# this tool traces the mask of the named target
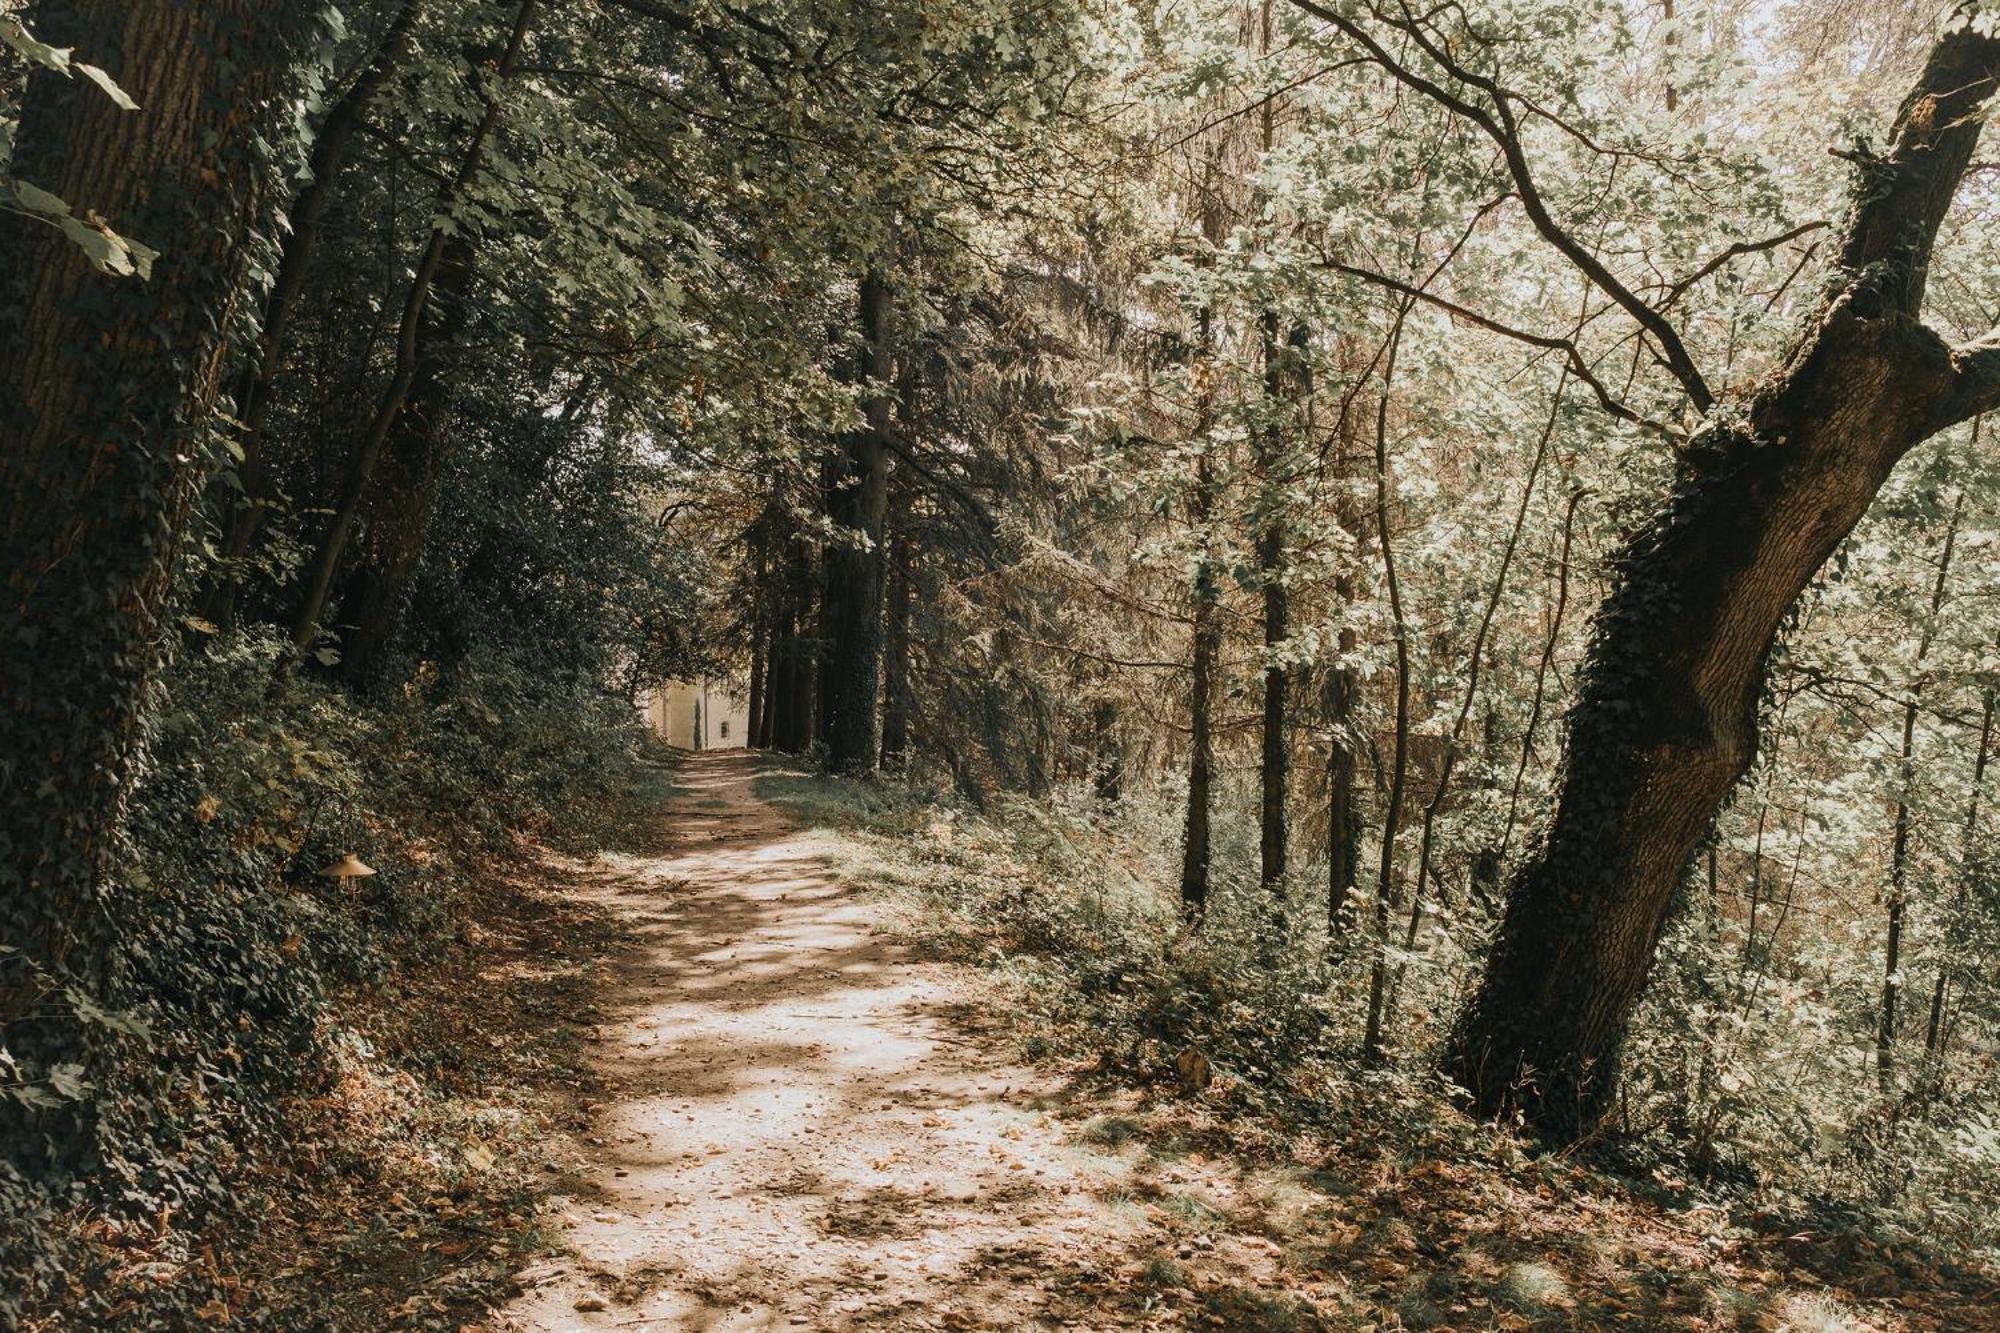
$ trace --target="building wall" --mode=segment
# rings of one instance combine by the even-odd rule
[[[742,748],[747,742],[748,724],[747,700],[735,692],[727,682],[672,680],[654,688],[644,710],[652,731],[670,746],[692,750]]]

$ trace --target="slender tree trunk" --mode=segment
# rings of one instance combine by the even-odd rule
[[[1289,593],[1285,579],[1285,519],[1284,431],[1273,421],[1263,430],[1264,510],[1257,546],[1263,613],[1264,667],[1261,770],[1260,881],[1265,890],[1282,900],[1288,856],[1288,801],[1290,740],[1288,724],[1288,673],[1278,657],[1289,634]],[[1266,410],[1275,414],[1285,397],[1285,351],[1279,346],[1277,313],[1267,310],[1260,318]]]
[[[773,720],[784,705],[787,662],[786,626],[780,618],[785,611],[781,604],[774,608],[764,660],[765,685],[761,698],[761,707],[753,713],[752,744],[756,749],[777,749]]]
[[[1334,601],[1340,621],[1335,640],[1336,660],[1329,665],[1324,698],[1329,744],[1328,760],[1327,893],[1327,930],[1329,946],[1346,938],[1349,898],[1358,879],[1363,822],[1356,782],[1365,745],[1359,724],[1360,678],[1352,663],[1361,643],[1355,625],[1355,611],[1362,593],[1355,562],[1343,561],[1334,578]],[[1344,398],[1334,432],[1339,452],[1334,462],[1336,494],[1334,513],[1339,529],[1349,537],[1357,553],[1363,548],[1366,523],[1346,488],[1364,448],[1361,438],[1361,414],[1355,410],[1354,393]]]
[[[502,118],[497,88],[482,86],[484,109],[450,182],[444,189],[427,245],[416,263],[399,320],[394,369],[350,459],[347,479],[327,529],[309,565],[308,581],[293,628],[293,661],[305,655],[317,634],[337,572],[382,450],[403,410],[418,369],[420,338],[432,291],[453,234],[441,222],[483,166],[487,144]],[[538,0],[520,0],[504,50],[495,62],[490,77],[500,83],[510,78],[520,59]]]
[[[767,679],[769,658],[768,533],[764,518],[760,518],[753,528],[750,539],[753,550],[753,566],[751,590],[752,602],[750,625],[751,654],[746,745],[752,748],[761,748],[763,720],[768,689]]]
[[[308,181],[287,213],[290,228],[282,243],[277,271],[265,303],[258,339],[235,382],[233,396],[242,456],[238,469],[242,489],[224,520],[219,566],[198,604],[201,616],[222,627],[232,623],[242,582],[241,562],[249,555],[262,522],[276,496],[264,438],[273,383],[281,367],[291,321],[315,258],[323,213],[368,109],[393,70],[407,54],[423,0],[405,0],[392,19],[375,54],[323,119],[308,160]]]
[[[836,772],[872,772],[881,753],[881,729],[878,711],[883,659],[883,544],[888,501],[890,401],[879,388],[863,394],[864,425],[844,436],[828,498],[829,517],[846,532],[844,539],[826,548],[824,589],[828,643],[822,703],[829,764]],[[883,274],[872,269],[860,279],[858,308],[862,340],[858,369],[860,378],[875,386],[888,385],[892,374],[890,340],[891,295]]]
[[[431,516],[451,449],[454,357],[468,322],[475,259],[470,234],[459,230],[446,245],[420,337],[411,386],[364,500],[358,566],[342,600],[341,670],[351,685],[370,689],[379,681],[427,543]]]
[[[1208,548],[1215,501],[1212,443],[1206,436],[1212,424],[1212,403],[1206,381],[1212,347],[1211,314],[1204,308],[1200,317],[1198,368],[1204,380],[1196,431],[1198,441],[1191,518],[1201,550],[1196,562],[1192,607],[1190,694],[1190,745],[1180,890],[1182,916],[1190,924],[1198,923],[1207,909],[1211,869],[1211,789],[1214,758],[1211,713],[1213,704],[1215,667],[1221,645],[1215,563]]]
[[[1359,851],[1362,823],[1357,794],[1359,740],[1356,722],[1358,679],[1354,669],[1338,664],[1329,669],[1326,690],[1326,713],[1330,739],[1329,766],[1327,925],[1330,939],[1339,938],[1342,919],[1358,875]],[[1358,646],[1358,634],[1345,624],[1335,640],[1342,659],[1348,659]],[[1348,578],[1336,582],[1336,592],[1346,605],[1351,599],[1353,580]]]
[[[1902,712],[1898,769],[1898,791],[1894,807],[1883,982],[1876,1046],[1877,1085],[1885,1096],[1894,1090],[1894,1056],[1901,985],[1902,941],[1907,905],[1907,887],[1912,815],[1910,796],[1915,777],[1914,736],[1921,698],[1927,684],[1927,657],[1945,598],[1964,498],[1962,491],[1955,501],[1947,525],[1933,583],[1926,621],[1920,634],[1908,694]]]
[[[87,1026],[49,1016],[23,1018],[52,987],[70,982],[97,994],[114,976],[118,921],[109,896],[125,800],[144,746],[146,698],[172,634],[166,618],[195,499],[219,463],[209,430],[228,352],[227,339],[249,306],[253,229],[267,225],[282,188],[270,154],[250,145],[282,142],[282,119],[324,34],[322,5],[301,0],[217,0],[199,5],[151,0],[50,0],[37,8],[38,35],[104,67],[142,109],[123,111],[89,81],[36,70],[25,83],[11,171],[136,241],[160,248],[148,279],[99,274],[65,235],[42,221],[0,211],[0,528],[0,790],[0,938],[14,951],[0,965],[0,1026],[23,1081],[36,1081],[56,1060],[89,1058]],[[11,1098],[0,1112],[0,1152],[39,1155],[42,1135],[4,1123],[22,1110]]]
[[[1497,871],[1504,866],[1518,820],[1519,806],[1527,768],[1534,756],[1539,727],[1547,695],[1546,686],[1560,640],[1568,605],[1577,510],[1590,491],[1578,488],[1571,493],[1565,509],[1557,566],[1557,585],[1543,649],[1537,664],[1528,717],[1524,727],[1519,760],[1513,778],[1500,842],[1493,859]]]
[[[1789,359],[1738,414],[1719,414],[1683,455],[1682,475],[1669,505],[1624,548],[1572,709],[1562,783],[1548,832],[1514,878],[1486,972],[1456,1024],[1443,1063],[1488,1115],[1516,1108],[1540,1134],[1562,1141],[1589,1131],[1612,1103],[1625,1024],[1645,984],[1673,896],[1693,853],[1755,753],[1757,708],[1770,648],[1792,604],[1857,521],[1900,457],[1924,438],[1968,419],[2000,396],[2000,335],[1954,349],[1918,319],[1933,239],[1971,157],[2000,60],[2000,41],[1963,28],[1942,38],[1898,117],[1887,157],[1866,159],[1838,259],[1841,280]]]
[[[1996,700],[2000,695],[1990,686],[1983,692],[1981,721],[1967,809],[1963,825],[1963,848],[1958,884],[1948,925],[1954,925],[1967,900],[1979,887],[1985,874],[1985,862],[1978,852],[1977,835],[1982,792],[1991,751]],[[1943,1058],[1945,1041],[1944,1013],[1951,975],[1951,938],[1949,934],[1940,943],[1940,957],[1930,1003],[1925,1047],[1927,1059],[1935,1063]]]
[[[1110,696],[1102,696],[1093,702],[1091,716],[1093,737],[1092,790],[1095,801],[1101,808],[1110,809],[1121,799],[1125,757],[1118,729],[1119,711],[1117,701]]]
[[[881,765],[886,771],[901,772],[907,759],[911,710],[909,665],[912,561],[912,544],[908,535],[899,533],[889,545],[889,555],[881,749]]]
[[[813,555],[802,540],[793,542],[794,620],[791,677],[792,708],[786,723],[789,744],[784,747],[794,753],[804,753],[816,739],[818,684],[817,665],[822,646],[807,633],[815,614],[812,593],[817,577]]]
[[[1406,955],[1415,948],[1423,917],[1433,855],[1436,824],[1448,794],[1466,724],[1476,703],[1483,672],[1486,646],[1506,585],[1559,416],[1567,375],[1565,371],[1551,400],[1550,409],[1523,486],[1522,495],[1470,648],[1463,698],[1446,738],[1437,780],[1423,813],[1417,860],[1417,870],[1404,942]],[[1399,963],[1392,998],[1399,988],[1404,969]]]
[[[771,644],[766,663],[767,681],[757,743],[760,748],[789,750],[789,720],[793,712],[792,695],[796,641],[796,592],[793,583],[791,548],[797,543],[787,524],[774,529],[771,542],[768,594]]]
[[[1377,884],[1374,899],[1375,949],[1364,1038],[1364,1055],[1374,1061],[1384,1056],[1389,964],[1390,914],[1397,901],[1395,868],[1396,846],[1407,776],[1411,674],[1407,631],[1389,519],[1387,442],[1389,405],[1400,338],[1410,306],[1406,299],[1397,314],[1384,359],[1382,390],[1378,401],[1375,440],[1375,512],[1377,533],[1391,609],[1396,667],[1394,733],[1390,785],[1384,812]]]
[[[757,722],[756,743],[760,749],[787,749],[786,721],[791,713],[791,678],[794,647],[792,640],[792,614],[790,598],[778,571],[774,571],[774,600],[772,610],[771,645],[767,655],[766,671],[767,679],[763,711]]]

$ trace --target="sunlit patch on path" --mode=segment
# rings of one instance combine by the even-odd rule
[[[561,1210],[573,1254],[524,1274],[525,1292],[501,1319],[513,1330],[628,1329],[1182,1327],[1171,1298],[1134,1290],[1127,1278],[1170,1240],[1148,1210],[1130,1204],[1131,1157],[1081,1143],[1052,1113],[1059,1090],[1050,1076],[1006,1062],[993,1041],[953,1020],[966,1009],[968,977],[917,958],[874,926],[875,908],[828,876],[824,841],[796,829],[749,790],[757,761],[739,754],[693,758],[679,772],[668,847],[660,858],[613,860],[576,891],[613,903],[631,919],[638,944],[621,962],[598,1049],[613,1096],[583,1138],[588,1178]]]

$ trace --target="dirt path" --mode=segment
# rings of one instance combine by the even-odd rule
[[[1170,1296],[1135,1296],[1132,1282],[1144,1264],[1191,1253],[1252,1272],[1272,1262],[1255,1237],[1173,1235],[1122,1187],[1135,1167],[1130,1156],[1073,1142],[1051,1077],[1004,1061],[968,1026],[978,979],[916,958],[879,929],[875,908],[828,877],[825,842],[795,829],[751,791],[757,761],[739,753],[696,757],[678,771],[669,845],[658,859],[620,862],[577,888],[630,914],[640,944],[625,960],[598,1047],[612,1097],[581,1144],[590,1168],[565,1212],[574,1255],[523,1275],[526,1289],[500,1323],[513,1330],[966,1329],[1186,1327]],[[1217,1197],[1231,1186],[1176,1167],[1168,1178]]]

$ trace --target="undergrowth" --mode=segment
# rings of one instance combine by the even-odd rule
[[[1991,1257],[1932,1225],[1922,1212],[1832,1204],[1803,1190],[1804,1172],[1697,1176],[1672,1138],[1606,1135],[1571,1152],[1544,1155],[1502,1128],[1473,1122],[1428,1062],[1428,1041],[1444,1017],[1421,1008],[1441,980],[1402,958],[1409,1037],[1380,1064],[1361,1058],[1361,1021],[1371,951],[1327,939],[1270,908],[1248,876],[1224,880],[1200,933],[1185,931],[1171,895],[1174,843],[1148,810],[1099,811],[1082,800],[1011,800],[977,813],[920,787],[769,771],[759,790],[802,821],[839,831],[838,868],[846,880],[887,895],[910,936],[941,956],[978,965],[1002,983],[1008,1014],[994,1029],[1012,1033],[1027,1058],[1066,1064],[1086,1083],[1138,1089],[1135,1114],[1094,1118],[1078,1136],[1106,1151],[1183,1152],[1188,1146],[1296,1173],[1318,1202],[1300,1214],[1312,1247],[1354,1295],[1344,1314],[1409,1327],[1531,1327],[1854,1328],[1993,1327]],[[1295,1325],[1239,1313],[1244,1328]]]
[[[550,679],[501,659],[446,677],[422,666],[390,697],[362,702],[336,687],[275,672],[275,638],[230,637],[182,663],[168,685],[127,821],[128,857],[113,899],[131,938],[104,995],[51,997],[101,1029],[106,1054],[95,1082],[24,1075],[13,1091],[65,1116],[84,1145],[0,1177],[0,1324],[38,1328],[188,1327],[227,1322],[289,1329],[378,1326],[374,1318],[327,1308],[393,1291],[392,1267],[435,1308],[401,1310],[407,1326],[448,1326],[454,1285],[424,1265],[479,1263],[461,1282],[464,1309],[532,1242],[519,1201],[542,1183],[529,1148],[562,1099],[539,1093],[584,1076],[560,1054],[561,1015],[534,1011],[588,1003],[583,970],[610,926],[556,910],[531,892],[541,840],[591,844],[630,806],[636,771],[632,714],[586,678]],[[325,873],[351,855],[378,873],[340,878]],[[543,971],[503,975],[531,942]],[[356,1283],[328,1276],[359,1263]]]

